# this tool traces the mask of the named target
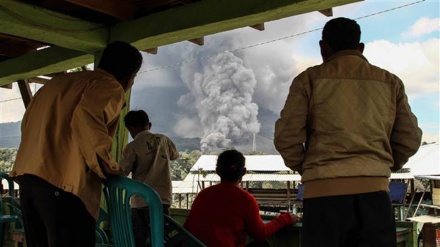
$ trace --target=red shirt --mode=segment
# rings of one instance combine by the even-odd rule
[[[281,214],[268,223],[264,224],[260,216],[258,203],[252,195],[243,189],[233,184],[224,182],[204,189],[200,192],[193,203],[192,207],[184,226],[185,228],[209,247],[245,246],[246,242],[246,238],[248,234],[253,238],[257,240],[264,240],[284,226],[294,223],[289,214]]]

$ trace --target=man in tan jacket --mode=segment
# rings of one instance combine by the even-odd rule
[[[388,192],[388,184],[391,171],[398,171],[420,147],[422,133],[410,108],[402,81],[392,73],[370,64],[362,54],[365,45],[360,42],[361,31],[359,26],[355,21],[345,18],[336,18],[328,21],[323,30],[320,45],[323,64],[309,68],[297,76],[293,81],[284,107],[275,125],[275,146],[282,156],[286,165],[301,174],[304,187],[302,243],[303,247],[325,246],[329,247],[354,246],[363,246],[388,247],[396,245],[395,221]]]
[[[120,113],[125,104],[124,94],[132,85],[135,77],[142,64],[142,55],[136,48],[125,42],[115,42],[108,45],[104,50],[97,70],[62,74],[47,82],[36,94],[27,108],[22,123],[22,138],[11,174],[20,185],[20,200],[23,216],[27,246],[32,247],[91,247],[95,245],[95,222],[99,213],[101,193],[101,181],[109,175],[123,173],[111,155],[111,145],[119,120]]]

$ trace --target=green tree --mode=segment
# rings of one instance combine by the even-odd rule
[[[198,150],[194,150],[190,152],[189,151],[179,152],[179,158],[172,163],[172,180],[176,181],[177,180],[182,180],[186,177],[190,170],[202,154],[202,152]]]
[[[4,172],[8,172],[11,170],[14,163],[17,152],[17,149],[15,148],[1,148],[0,151],[0,171]]]

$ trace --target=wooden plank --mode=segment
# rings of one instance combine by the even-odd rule
[[[189,41],[200,46],[203,46],[204,44],[204,37],[199,37],[201,38],[197,38],[193,39],[187,41]]]
[[[318,11],[327,17],[331,17],[333,16],[333,12],[332,8],[330,8],[321,10]]]
[[[17,83],[19,87],[19,88],[22,98],[25,108],[27,108],[30,103],[31,100],[33,96],[29,86],[28,82],[24,80],[18,80]]]
[[[99,12],[115,17],[121,20],[129,20],[134,18],[135,12],[135,8],[132,1],[128,1],[108,0],[104,1],[100,0],[65,0],[68,2],[75,4],[92,9]]]
[[[265,26],[264,23],[260,23],[262,24],[257,24],[250,26],[250,27],[255,29],[259,31],[263,31],[265,30]]]

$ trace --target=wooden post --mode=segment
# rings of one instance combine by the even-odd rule
[[[22,98],[25,108],[27,108],[33,96],[29,86],[28,82],[24,80],[18,80],[17,83],[19,87],[19,88]]]

